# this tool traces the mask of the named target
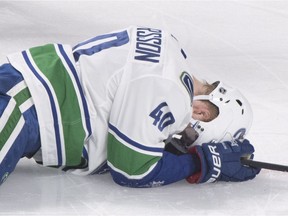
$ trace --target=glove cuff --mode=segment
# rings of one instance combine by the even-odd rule
[[[195,173],[185,179],[191,184],[196,183],[201,183],[203,180],[205,176],[206,172],[206,164],[205,157],[203,157],[204,154],[202,149],[201,146],[195,146],[189,149],[189,151],[192,157],[196,167],[196,169]]]

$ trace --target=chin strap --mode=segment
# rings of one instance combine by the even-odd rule
[[[213,98],[213,96],[211,95],[196,95],[198,96],[194,96],[193,99],[194,100],[212,100]]]
[[[218,97],[214,97],[213,94],[208,94],[210,95],[198,95],[193,97],[193,101],[202,100],[207,100],[213,103],[212,101],[222,101],[223,99]]]

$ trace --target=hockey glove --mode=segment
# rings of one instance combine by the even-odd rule
[[[241,181],[252,179],[260,172],[260,168],[254,168],[246,166],[241,164],[241,157],[253,157],[254,148],[247,139],[242,142],[235,140],[234,142],[212,143],[207,143],[200,146],[196,146],[190,149],[190,153],[198,156],[200,160],[201,167],[200,172],[196,173],[186,179],[190,183],[199,183],[219,181],[232,181],[236,182]]]

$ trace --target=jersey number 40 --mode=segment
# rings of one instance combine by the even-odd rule
[[[168,111],[166,111],[168,107],[167,103],[165,102],[163,102],[157,106],[150,114],[149,116],[153,118],[154,120],[153,125],[158,127],[158,129],[162,132],[164,128],[174,123],[175,121],[175,119],[172,113]]]

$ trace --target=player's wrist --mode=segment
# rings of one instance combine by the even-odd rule
[[[189,149],[189,153],[191,154],[192,159],[195,166],[195,170],[192,175],[186,178],[187,181],[192,184],[193,183],[200,183],[203,178],[205,172],[206,162],[204,161],[205,159],[203,156],[203,151],[201,147],[202,146],[196,146],[194,147]],[[203,169],[204,167],[204,170],[201,170]],[[203,172],[204,171],[204,174]]]

